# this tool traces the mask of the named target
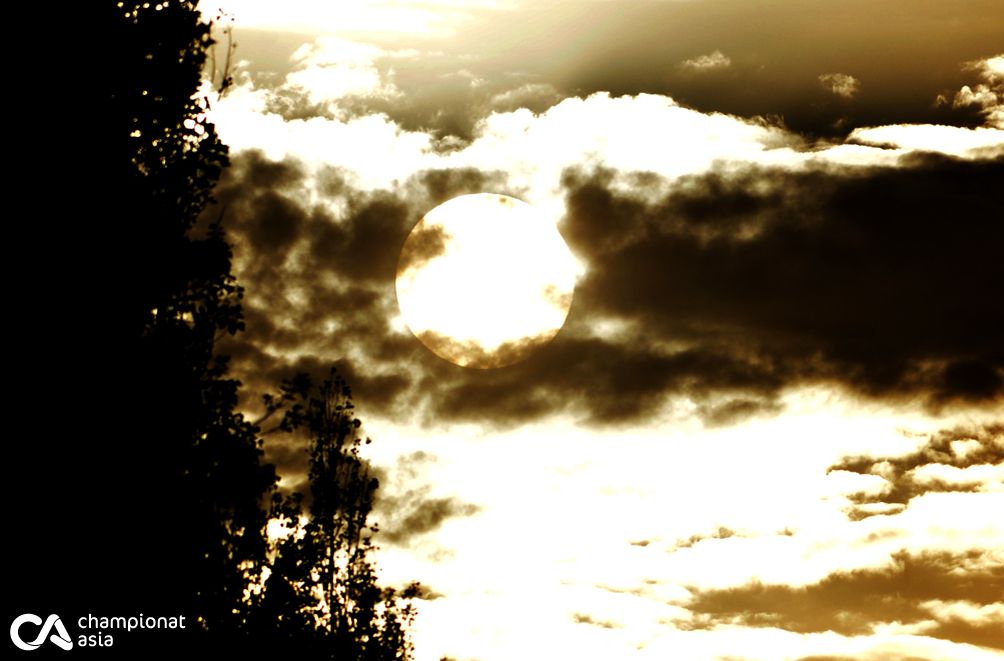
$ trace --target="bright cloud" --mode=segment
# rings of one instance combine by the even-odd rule
[[[822,86],[836,95],[848,99],[856,95],[860,88],[860,81],[854,77],[848,74],[838,73],[821,74],[818,78]]]
[[[889,145],[905,151],[934,151],[954,156],[967,157],[975,153],[993,151],[999,152],[1004,150],[1004,130],[998,128],[982,127],[971,129],[961,127],[938,125],[905,125],[898,125],[855,129],[847,139],[869,145]]]
[[[710,71],[721,70],[729,68],[732,63],[731,59],[719,50],[718,50],[686,60],[681,63],[681,67],[696,71]]]
[[[367,44],[338,39],[320,39],[296,51],[297,67],[277,90],[257,89],[248,81],[215,103],[212,116],[224,140],[236,150],[259,147],[273,160],[293,155],[316,168],[326,164],[344,168],[357,177],[357,184],[367,188],[390,188],[418,170],[429,168],[471,167],[507,172],[511,186],[524,192],[529,201],[557,206],[555,196],[565,167],[601,164],[624,172],[647,171],[669,178],[706,171],[715,163],[740,162],[801,167],[813,161],[868,165],[894,162],[897,156],[910,151],[936,151],[964,158],[1004,146],[1004,130],[988,127],[974,129],[929,125],[900,125],[855,129],[848,143],[810,152],[802,151],[803,139],[777,126],[722,114],[697,112],[661,95],[614,96],[601,92],[583,98],[569,97],[538,114],[524,108],[489,113],[477,126],[474,139],[460,149],[438,154],[432,134],[404,129],[383,113],[350,118],[334,114],[288,120],[268,110],[270,98],[288,88],[301,88],[314,101],[336,108],[338,100],[355,95],[393,97],[397,92],[392,81],[376,67],[375,60],[394,54]],[[540,92],[546,86],[520,88]]]
[[[383,77],[373,62],[379,57],[388,55],[387,51],[368,44],[329,37],[323,37],[301,47],[292,56],[298,67],[286,77],[286,85],[302,88],[313,103],[327,103],[348,96],[374,96],[391,97],[399,94],[392,82]]]

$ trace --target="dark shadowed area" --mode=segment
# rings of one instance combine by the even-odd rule
[[[568,212],[560,227],[573,250],[586,264],[565,328],[531,360],[494,370],[467,370],[438,359],[396,323],[394,280],[405,235],[424,213],[448,197],[480,190],[507,190],[503,175],[472,170],[422,172],[392,191],[360,192],[333,175],[320,186],[321,201],[304,207],[306,184],[295,162],[273,163],[254,153],[239,155],[216,196],[226,208],[225,225],[238,241],[237,267],[250,292],[245,303],[248,333],[229,349],[238,370],[270,379],[296,369],[312,370],[336,360],[363,405],[379,414],[441,421],[478,421],[505,426],[566,412],[591,425],[637,423],[657,414],[672,397],[691,398],[708,425],[733,424],[751,416],[777,414],[786,387],[825,383],[874,401],[920,402],[933,411],[988,404],[1004,397],[1004,311],[993,303],[1004,279],[1004,268],[996,253],[1004,235],[990,191],[1004,175],[1004,159],[965,161],[937,155],[905,156],[897,166],[849,168],[820,164],[799,172],[745,164],[666,182],[651,174],[568,170],[564,181]]]

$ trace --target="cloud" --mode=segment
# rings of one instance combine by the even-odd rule
[[[985,119],[986,125],[1004,130],[1004,55],[998,55],[993,57],[966,63],[962,70],[977,72],[983,82],[976,84],[962,86],[952,99],[951,104],[952,108],[976,108]],[[939,95],[936,104],[945,106],[948,102],[945,95]]]
[[[528,73],[477,70],[478,60],[465,55],[411,48],[393,49],[359,38],[300,36],[298,43],[285,34],[268,41],[267,34],[252,32],[247,38],[248,48],[241,51],[252,60],[242,60],[236,75],[239,90],[229,92],[237,100],[288,121],[318,119],[348,121],[374,115],[383,116],[407,131],[429,133],[439,147],[470,141],[478,121],[495,112],[509,112],[524,108],[541,113],[565,97],[553,86]],[[288,57],[279,59],[274,50],[285,47]],[[238,106],[234,99],[227,99],[223,105]]]
[[[490,369],[502,367],[524,360],[549,341],[555,332],[550,330],[539,334],[505,341],[489,350],[484,348],[479,342],[472,340],[460,340],[427,330],[416,333],[421,342],[439,356],[464,367],[483,369]]]
[[[720,528],[716,534],[696,535],[665,550],[658,571],[650,567],[641,593],[652,599],[665,598],[684,609],[669,619],[683,632],[761,631],[796,633],[804,644],[818,636],[815,654],[822,658],[871,658],[858,652],[842,651],[844,640],[880,647],[888,637],[903,636],[901,654],[928,658],[961,658],[982,648],[1004,649],[999,633],[1004,617],[998,596],[1004,591],[1004,558],[999,551],[1000,528],[985,518],[1000,496],[986,493],[944,493],[935,488],[906,498],[906,507],[884,516],[838,522],[820,513],[776,535]],[[881,485],[926,465],[982,466],[1001,459],[1001,423],[991,423],[981,427],[943,430],[932,435],[914,449],[871,461],[879,474],[846,472],[841,477],[868,477],[879,483],[873,494],[889,493]],[[940,640],[946,645],[942,652],[928,656],[919,650]],[[652,588],[678,582],[687,587],[686,594]],[[838,490],[855,491],[853,480],[841,480]],[[750,654],[749,658],[771,658],[771,654]]]
[[[916,619],[896,624],[892,616],[875,619],[875,633],[799,632],[787,627],[723,622],[694,630],[688,606],[697,594],[760,583],[791,588],[796,595],[833,575],[892,572],[901,555],[911,572],[928,557],[945,560],[930,569],[960,567],[976,583],[1001,562],[1002,527],[988,513],[1001,504],[999,495],[979,493],[931,493],[914,500],[903,514],[852,521],[841,511],[848,503],[842,495],[859,489],[855,480],[883,482],[879,476],[824,475],[825,467],[842,452],[871,448],[883,456],[906,456],[922,446],[920,437],[896,432],[896,425],[919,423],[915,413],[861,416],[857,407],[834,411],[828,396],[827,415],[803,417],[804,411],[733,428],[701,430],[698,426],[666,420],[632,428],[631,433],[596,434],[595,430],[569,428],[563,420],[470,438],[474,426],[450,425],[450,429],[378,431],[376,445],[406,443],[408,449],[440,448],[443,460],[420,471],[436,488],[430,498],[460,494],[486,506],[476,516],[448,519],[436,534],[412,538],[407,549],[384,544],[397,558],[406,553],[426,558],[418,564],[402,558],[401,578],[416,577],[443,594],[430,627],[445,632],[477,627],[485,607],[500,615],[492,621],[502,630],[517,630],[526,619],[526,590],[533,591],[534,619],[556,649],[595,635],[611,644],[606,658],[618,658],[619,650],[637,650],[641,658],[713,659],[726,657],[770,660],[818,655],[870,658],[993,659],[993,652],[954,640],[972,640],[973,631],[948,634],[927,625],[963,617],[990,630],[995,612],[978,593],[967,599],[961,580],[955,592],[938,585],[908,601],[922,609]],[[490,642],[473,650],[444,632],[449,643],[440,649],[461,658],[485,658]],[[611,629],[574,622],[575,614],[619,626]],[[884,599],[878,580],[874,592],[863,593],[873,603]],[[508,648],[496,658],[527,655]],[[505,558],[487,572],[486,558]],[[512,488],[514,474],[526,488]]]
[[[1004,82],[1004,53],[987,58],[966,63],[964,69],[969,70],[978,71],[988,84],[999,84]]]
[[[455,498],[433,498],[428,496],[428,489],[410,491],[402,496],[392,497],[381,496],[379,512],[383,514],[382,519],[390,522],[380,531],[380,539],[396,544],[406,544],[414,537],[432,532],[440,527],[444,521],[450,518],[475,514],[480,509],[473,505],[464,503]]]
[[[964,128],[956,126],[911,124],[860,128],[852,130],[848,137],[849,142],[913,151],[927,151],[962,157],[970,157],[975,154],[998,155],[1004,152],[1004,130],[993,127]]]
[[[689,628],[706,628],[724,625],[778,628],[799,633],[832,631],[845,635],[864,635],[876,633],[892,622],[902,632],[918,633],[959,643],[1004,649],[999,634],[1004,618],[999,606],[999,597],[1004,591],[1004,565],[988,551],[975,549],[965,554],[894,554],[887,565],[880,568],[833,573],[817,583],[797,588],[756,583],[722,590],[697,591],[687,606],[693,617],[680,625]]]
[[[696,112],[662,95],[565,97],[537,114],[525,107],[476,119],[469,140],[449,146],[427,131],[407,130],[385,114],[289,119],[267,110],[268,92],[245,84],[215,106],[222,133],[236,148],[261,147],[238,154],[216,193],[237,244],[236,269],[247,290],[248,333],[232,349],[237,370],[247,369],[258,388],[296,368],[314,370],[332,361],[357,378],[359,399],[380,415],[415,417],[428,423],[479,420],[503,426],[564,414],[590,425],[631,424],[665,414],[668,405],[716,426],[779,413],[785,390],[804,385],[832,385],[872,400],[925,403],[930,409],[992,405],[1002,397],[1004,378],[994,328],[1001,325],[988,284],[1001,276],[990,247],[1002,241],[988,193],[1002,172],[1003,130],[896,124],[855,130],[850,143],[817,148],[777,123]],[[561,229],[585,267],[564,330],[529,361],[479,373],[457,368],[433,356],[408,332],[399,315],[394,286],[409,229],[432,207],[454,195],[487,191],[512,194],[563,220]],[[328,52],[316,44],[301,49],[300,58],[321,67],[339,61],[375,62],[373,49]],[[505,88],[548,96],[551,88],[521,79]],[[911,154],[938,149],[960,159]],[[434,241],[419,251],[425,259],[442,247]]]
[[[282,67],[271,66],[279,48],[296,51],[289,31],[299,29],[301,44],[321,32],[391,52],[403,49],[418,53],[410,58],[379,58],[373,62],[383,80],[390,80],[402,96],[382,100],[375,97],[340,103],[341,110],[356,115],[383,113],[408,131],[427,130],[442,138],[470,139],[475,122],[493,110],[491,98],[526,85],[551,86],[559,97],[586,96],[602,90],[616,96],[642,91],[671,97],[703,112],[783,117],[787,126],[810,136],[842,137],[857,127],[891,123],[937,123],[971,127],[984,122],[976,106],[952,108],[951,97],[966,82],[964,72],[946,65],[997,53],[1004,20],[985,0],[959,0],[950,13],[939,3],[896,0],[880,9],[864,3],[818,5],[809,10],[799,0],[779,0],[768,10],[737,0],[697,3],[638,2],[627,10],[613,3],[572,0],[538,6],[520,1],[502,8],[496,1],[479,5],[441,3],[331,11],[315,3],[279,12],[253,3],[232,8],[237,21],[238,57],[283,76]],[[868,93],[852,103],[818,104],[820,72],[868,72]],[[726,70],[735,84],[721,85],[721,75],[694,75],[698,70],[678,63],[712,57],[717,52],[727,54],[732,63]],[[947,90],[948,104],[933,108],[931,99]],[[544,101],[532,100],[521,106],[540,113]],[[886,19],[890,10],[900,18],[892,24]],[[477,90],[470,87],[471,78],[483,82]],[[949,35],[943,27],[949,20],[954,27]],[[256,30],[273,29],[266,39]],[[379,24],[379,30],[352,28]],[[582,29],[586,18],[595,28]],[[465,70],[474,78],[458,77]]]
[[[605,620],[597,620],[588,614],[580,613],[575,613],[572,617],[574,623],[585,624],[605,629],[615,629],[620,627],[621,625]]]
[[[1004,603],[994,603],[982,604],[968,599],[954,600],[935,599],[921,603],[921,607],[930,613],[937,619],[944,622],[960,622],[968,625],[987,626],[999,626],[1004,623]]]
[[[787,388],[811,384],[835,385],[869,399],[904,402],[919,398],[931,408],[992,405],[1004,396],[999,330],[1004,320],[992,304],[994,283],[1004,277],[993,247],[1004,241],[988,191],[1004,173],[1004,158],[969,162],[929,155],[904,158],[898,166],[857,168],[818,164],[796,169],[747,165],[717,167],[705,174],[668,178],[601,169],[567,171],[564,181],[566,215],[560,229],[587,269],[577,288],[565,329],[528,361],[485,372],[459,368],[434,357],[401,324],[393,288],[401,250],[410,229],[427,210],[455,195],[486,190],[511,193],[506,175],[470,168],[420,171],[390,190],[358,190],[338,167],[313,170],[292,160],[276,162],[251,152],[239,156],[216,192],[236,246],[235,266],[246,289],[247,332],[233,349],[235,369],[247,369],[259,388],[296,368],[323,371],[324,362],[337,362],[352,375],[359,399],[381,414],[418,416],[428,421],[478,421],[506,425],[567,413],[589,424],[625,424],[659,415],[669,401],[691,401],[708,424],[730,424],[750,416],[778,413],[778,399]]]
[[[452,237],[441,225],[429,224],[411,231],[402,248],[398,262],[397,275],[399,276],[405,273],[410,269],[416,269],[431,260],[444,254]]]
[[[719,371],[727,365],[736,378],[722,381],[750,394],[769,395],[785,384],[819,381],[838,383],[863,394],[880,397],[926,396],[931,405],[957,400],[990,401],[1002,396],[1001,367],[994,323],[984,316],[993,293],[983,285],[1001,278],[992,255],[979,249],[975,235],[996,243],[1002,239],[986,194],[994,178],[1004,174],[1004,159],[971,164],[933,157],[916,157],[901,167],[851,171],[832,167],[802,172],[751,168],[682,178],[655,201],[642,188],[633,194],[614,191],[612,172],[570,175],[565,237],[590,267],[576,294],[576,304],[596,318],[614,317],[637,329],[637,336],[658,338],[663,347],[685,347],[676,353],[651,347],[653,354],[717,356]],[[940,269],[934,265],[966,262],[968,269]],[[972,227],[960,236],[947,219]],[[931,324],[937,318],[954,319],[953,323]],[[967,308],[975,315],[963,322]],[[643,350],[631,342],[632,354]]]
[[[832,466],[829,471],[847,471],[855,474],[880,477],[883,483],[879,489],[853,494],[852,501],[855,505],[850,511],[853,518],[863,518],[889,512],[889,508],[868,507],[876,504],[893,505],[905,505],[912,499],[926,493],[937,492],[973,492],[999,489],[1004,472],[1004,424],[989,424],[979,428],[946,430],[933,435],[915,452],[895,457],[850,457]]]
[[[838,96],[849,99],[856,95],[860,88],[860,81],[851,75],[840,73],[828,73],[819,75],[818,80],[823,87]]]
[[[427,483],[427,470],[437,462],[437,457],[422,450],[398,458],[396,466],[380,473],[381,487],[377,495],[374,511],[380,522],[379,539],[399,546],[409,546],[416,538],[439,529],[447,519],[470,516],[481,510],[477,505],[463,502],[456,496],[433,495],[433,486]]]
[[[329,37],[320,37],[311,44],[304,44],[291,56],[297,67],[286,77],[285,84],[303,89],[312,103],[323,104],[336,101],[346,96],[367,96],[390,97],[399,96],[400,92],[394,86],[375,66],[376,59],[388,53],[372,45]]]
[[[700,404],[697,408],[697,415],[709,426],[731,425],[761,415],[773,415],[781,412],[783,408],[772,396],[758,398],[739,397],[728,399],[720,403],[712,403]]]
[[[968,159],[1004,148],[1004,130],[926,125],[891,125],[860,128],[851,133],[852,142],[810,151],[811,143],[776,121],[760,118],[744,119],[716,113],[706,114],[684,107],[669,97],[646,93],[623,97],[599,92],[583,98],[566,98],[550,106],[553,98],[541,104],[539,114],[524,106],[504,113],[467,97],[447,97],[447,108],[464,108],[464,118],[449,119],[449,131],[438,119],[429,126],[425,110],[401,110],[401,104],[363,105],[342,116],[312,114],[299,103],[296,91],[264,90],[244,84],[213,105],[213,115],[222,136],[234,150],[259,148],[273,161],[293,156],[312,170],[326,166],[339,167],[355,188],[391,190],[421,170],[470,168],[508,173],[509,187],[533,203],[552,205],[551,213],[561,213],[557,191],[564,168],[598,164],[626,172],[647,171],[669,178],[706,171],[720,160],[798,167],[819,160],[863,164],[894,163],[897,157],[910,150],[940,151]],[[415,97],[409,92],[404,95],[410,104]]]
[[[732,63],[731,59],[719,50],[689,59],[682,61],[680,67],[695,71],[713,71],[726,69],[730,67]]]
[[[881,7],[862,2],[806,4],[797,0],[779,0],[766,7],[739,0],[718,0],[714,2],[665,2],[609,3],[582,1],[524,4],[517,11],[485,19],[482,29],[458,33],[454,47],[479,53],[479,65],[486,69],[529,72],[566,94],[587,95],[603,90],[615,96],[643,91],[672,97],[688,107],[743,116],[779,116],[793,129],[812,136],[842,137],[856,127],[890,123],[942,123],[970,127],[983,122],[974,109],[933,108],[930,101],[941,89],[959,89],[963,73],[948,65],[999,51],[1004,19],[986,0],[962,0],[949,10],[939,3],[892,0]],[[820,103],[819,73],[849,72],[866,77],[867,94],[856,97],[854,103]],[[728,68],[702,71],[679,63],[712,56],[717,50],[732,61]],[[494,70],[479,72],[482,78],[493,79]],[[895,11],[899,19],[890,23],[887,12]],[[720,84],[726,76],[732,84]]]
[[[1000,103],[998,95],[986,85],[978,85],[972,88],[967,85],[962,87],[953,100],[953,107],[960,107],[976,105],[982,108],[992,108]]]
[[[561,101],[563,97],[552,85],[545,83],[528,83],[521,86],[498,93],[491,97],[490,104],[492,110],[499,112],[510,112],[524,107],[536,113],[542,112]]]

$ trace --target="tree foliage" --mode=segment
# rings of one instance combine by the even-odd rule
[[[258,575],[265,560],[267,516],[259,504],[276,486],[274,467],[264,464],[258,430],[237,411],[239,382],[227,376],[227,359],[215,350],[219,338],[243,330],[242,291],[231,272],[232,252],[218,221],[197,231],[196,222],[212,199],[212,189],[228,161],[227,149],[206,117],[208,98],[199,88],[212,33],[192,2],[176,1],[118,2],[110,10],[111,35],[120,52],[107,79],[108,147],[114,157],[117,213],[112,215],[115,239],[123,244],[107,283],[124,309],[123,361],[116,366],[123,381],[124,433],[116,437],[106,462],[114,464],[130,498],[128,525],[119,530],[114,552],[122,564],[137,575],[154,566],[163,585],[156,601],[193,613],[205,629],[234,630],[248,617],[242,599],[248,582]]]
[[[38,574],[54,573],[47,593],[63,595],[73,586],[73,605],[91,610],[181,613],[197,624],[201,642],[258,646],[282,640],[301,656],[370,659],[408,658],[405,632],[412,610],[392,592],[377,587],[368,517],[376,484],[359,455],[347,386],[334,379],[315,394],[304,376],[289,381],[270,405],[289,432],[307,431],[313,448],[309,507],[301,496],[279,496],[275,468],[264,461],[261,427],[240,413],[240,383],[228,373],[228,359],[217,350],[221,338],[243,331],[242,289],[232,274],[232,252],[223,230],[225,215],[203,222],[217,180],[228,163],[228,152],[206,115],[209,102],[202,78],[212,31],[191,0],[110,1],[93,6],[107,32],[103,46],[112,56],[97,60],[94,81],[101,119],[89,128],[102,142],[99,207],[87,231],[96,248],[86,259],[86,298],[75,321],[81,328],[100,323],[90,348],[98,355],[83,361],[88,386],[73,395],[73,414],[99,419],[101,424],[86,426],[82,417],[60,428],[73,431],[59,441],[58,463],[49,462],[51,486],[44,499],[46,509],[66,514],[58,531],[36,542]],[[296,533],[276,544],[266,534],[271,517],[295,522]]]
[[[414,615],[410,600],[418,595],[418,584],[410,585],[400,592],[378,586],[375,565],[370,556],[377,527],[369,518],[378,482],[360,454],[361,445],[371,443],[357,434],[361,424],[354,411],[350,388],[334,370],[315,388],[305,374],[283,384],[281,398],[266,397],[265,402],[271,412],[287,404],[278,428],[291,433],[304,432],[310,439],[309,503],[304,514],[302,493],[287,498],[277,495],[273,501],[273,519],[281,521],[286,533],[274,544],[272,564],[260,598],[261,612],[273,632],[281,638],[295,637],[303,630],[312,631],[312,648],[320,658],[384,661],[410,658],[411,646],[406,634]]]

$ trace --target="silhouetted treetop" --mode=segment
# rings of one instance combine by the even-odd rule
[[[413,583],[400,592],[378,586],[376,567],[371,557],[377,525],[369,520],[378,483],[360,453],[361,446],[371,441],[357,435],[362,423],[356,416],[350,388],[333,368],[326,379],[315,387],[305,374],[283,383],[280,398],[265,397],[270,412],[287,405],[279,428],[291,432],[301,431],[309,435],[310,472],[310,502],[305,516],[301,518],[303,494],[295,494],[289,499],[275,498],[272,517],[283,522],[288,533],[276,543],[272,572],[263,586],[262,612],[270,615],[268,624],[280,639],[290,637],[289,623],[309,624],[313,632],[313,651],[321,658],[385,661],[411,658],[412,646],[406,632],[415,617],[411,600],[419,595],[420,587]]]

